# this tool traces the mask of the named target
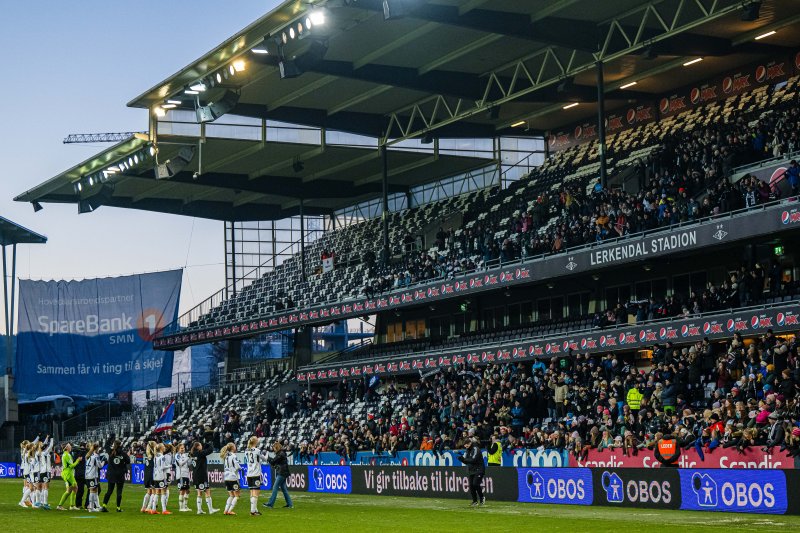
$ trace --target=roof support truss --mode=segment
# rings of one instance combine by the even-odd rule
[[[741,10],[741,2],[736,0],[652,0],[600,24],[602,38],[597,52],[589,53],[578,48],[550,46],[485,74],[483,96],[476,100],[437,94],[397,110],[389,115],[385,143],[389,145],[416,137],[483,112],[501,104],[519,99],[531,93],[593,68],[598,61],[605,62],[633,53],[650,44],[670,38],[711,21]]]

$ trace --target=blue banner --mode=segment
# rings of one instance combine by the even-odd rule
[[[272,488],[271,481],[271,467],[268,465],[261,465],[261,483],[258,488],[261,490],[267,490]],[[246,466],[240,472],[240,478],[239,482],[240,486],[243,490],[250,489],[246,476],[247,470]]]
[[[391,465],[414,466],[463,466],[455,457],[462,452],[450,450],[439,452],[415,450],[398,452],[394,454],[386,452],[378,454],[371,452],[357,452],[352,460],[333,452],[324,452],[311,456],[311,460],[300,461],[298,454],[294,456],[293,464],[346,465]],[[568,455],[566,451],[534,449],[518,449],[503,452],[501,466],[528,467],[568,467]],[[483,450],[484,458],[487,452]]]
[[[352,479],[350,466],[308,466],[309,492],[345,494],[350,494],[352,490]]]
[[[780,470],[714,469],[679,469],[682,498],[680,508],[686,510],[784,514],[788,508],[786,479],[784,473]]]
[[[4,462],[0,464],[0,478],[17,478],[18,467],[16,463],[12,462]]]
[[[592,473],[590,469],[582,468],[518,468],[518,501],[532,503],[592,505],[593,500]]]
[[[34,394],[100,394],[147,389],[171,384],[173,357],[172,352],[153,351],[152,340],[159,331],[177,318],[182,275],[181,270],[156,273],[79,281],[39,281],[21,280],[20,285],[16,377],[15,384],[19,393]]]

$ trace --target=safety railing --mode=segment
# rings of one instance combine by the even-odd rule
[[[799,150],[779,156],[735,167],[731,172],[731,178],[734,183],[744,175],[750,172],[800,158],[800,150]]]
[[[482,272],[493,268],[506,267],[510,268],[521,265],[527,265],[542,261],[553,255],[562,254],[573,254],[583,251],[608,246],[619,243],[631,238],[639,238],[657,234],[669,234],[680,231],[688,227],[746,216],[755,212],[776,208],[789,203],[797,202],[798,198],[792,197],[762,204],[749,208],[745,208],[700,218],[692,221],[684,221],[671,225],[572,247],[556,252],[548,252],[530,255],[517,259],[504,261],[499,258],[486,261],[472,269],[466,269],[453,276],[441,275],[382,291],[376,291],[373,295],[388,295],[395,291],[412,289],[438,281],[445,280],[455,280],[469,276],[477,272]],[[324,302],[303,308],[309,312],[320,309],[330,302]],[[358,297],[344,297],[335,301],[346,303],[358,300]],[[203,328],[183,328],[181,331],[191,331]],[[295,307],[283,311],[300,310]],[[213,327],[220,327],[220,323]]]
[[[756,311],[800,303],[799,299],[793,299],[788,301],[774,302],[745,307],[724,309],[692,314],[688,317],[679,316],[642,321],[632,324],[628,323],[612,325],[601,328],[593,327],[573,330],[569,329],[564,331],[517,338],[512,342],[522,345],[538,342],[545,338],[567,334],[578,337],[593,333],[602,333],[606,335],[624,329],[629,329],[633,326],[657,326],[688,318],[695,319],[701,321],[735,312],[745,314]],[[421,352],[405,353],[404,356],[412,356],[416,353],[422,354],[426,357],[433,357],[450,354],[457,350],[461,352],[480,351],[489,346],[496,346],[499,341],[493,342],[479,342],[456,347],[458,348],[444,346]],[[305,369],[323,370],[337,366],[332,364],[317,363],[310,366],[300,368],[301,371]],[[391,359],[384,356],[359,359],[358,364],[369,363],[375,361],[384,362]],[[536,327],[536,324],[530,324],[530,327]]]

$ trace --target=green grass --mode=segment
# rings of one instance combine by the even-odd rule
[[[23,531],[108,532],[138,531],[181,532],[204,531],[208,533],[223,531],[331,531],[379,531],[386,533],[397,531],[454,531],[463,532],[484,531],[529,531],[533,529],[576,532],[625,531],[668,531],[670,527],[679,532],[715,530],[779,531],[800,530],[800,516],[781,516],[624,509],[490,502],[484,508],[470,509],[467,501],[366,496],[314,495],[303,493],[293,493],[296,508],[292,510],[279,508],[284,503],[281,496],[274,510],[260,508],[265,514],[260,517],[249,517],[249,495],[243,494],[237,506],[238,516],[198,516],[193,513],[176,513],[171,516],[149,516],[138,513],[144,492],[141,486],[126,485],[123,503],[124,513],[98,513],[46,511],[20,508],[16,505],[21,495],[21,482],[1,481],[0,486],[0,518],[3,532]],[[50,493],[50,503],[54,507],[61,495],[61,483],[52,483]],[[224,491],[216,488],[213,493],[215,507],[223,507],[226,497]],[[170,509],[174,512],[177,507],[177,491],[172,491]],[[189,507],[194,508],[196,499],[192,496]]]

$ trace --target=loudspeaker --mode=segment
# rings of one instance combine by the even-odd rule
[[[387,20],[401,18],[409,14],[413,6],[413,0],[383,0],[382,4],[383,4],[384,19]]]
[[[216,101],[205,106],[198,107],[196,112],[198,122],[201,123],[210,122],[231,111],[237,105],[239,98],[239,94],[230,90],[226,90],[222,97]]]
[[[279,63],[280,79],[287,79],[299,77],[302,73],[295,60],[281,60]]]
[[[307,50],[301,54],[290,59],[283,57],[279,63],[279,67],[281,79],[295,78],[311,68],[317,63],[323,59],[327,52],[328,47],[326,42],[315,38],[309,45]]]
[[[85,199],[79,201],[78,206],[78,213],[81,214],[92,212],[97,209],[113,197],[114,187],[110,184],[105,183],[97,193]]]
[[[194,146],[188,147],[182,147],[177,155],[163,163],[158,164],[155,170],[156,172],[156,179],[166,179],[172,177],[184,169],[194,157],[196,149]]]

